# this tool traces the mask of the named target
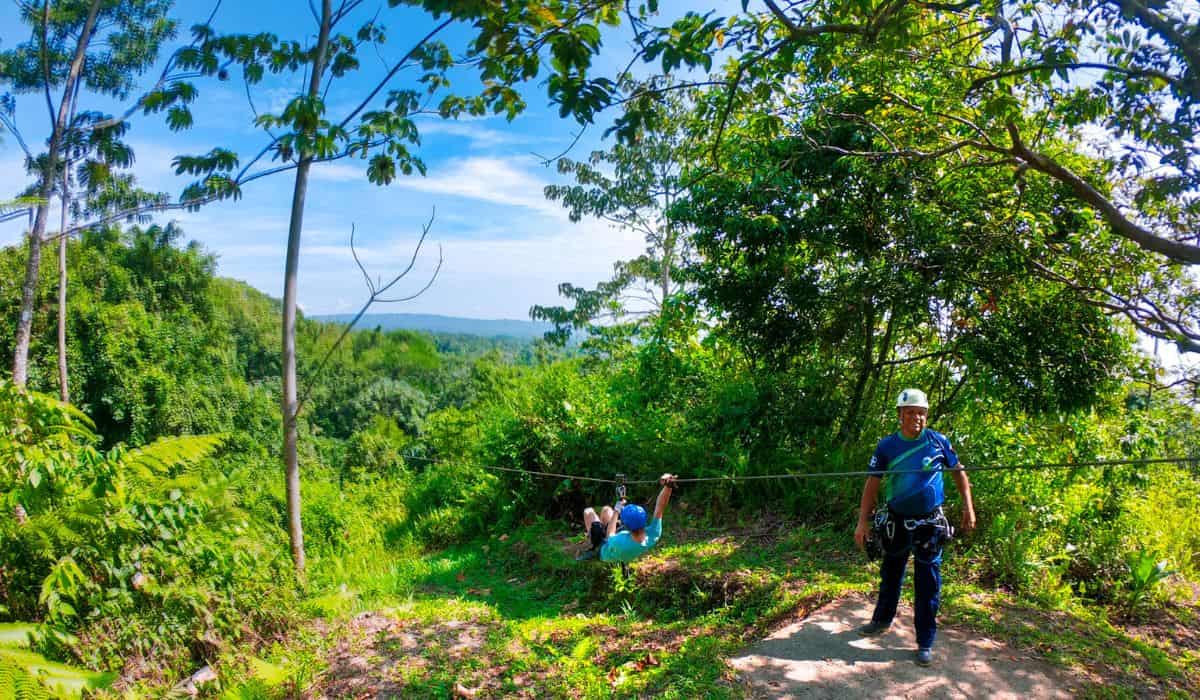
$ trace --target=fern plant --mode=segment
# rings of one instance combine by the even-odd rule
[[[46,688],[30,673],[15,662],[0,655],[0,697],[27,700],[51,700],[52,696]]]
[[[0,516],[0,617],[40,621],[33,648],[49,655],[74,658],[96,667],[112,667],[134,652],[144,657],[173,653],[174,664],[189,664],[195,640],[238,635],[248,621],[277,614],[267,601],[277,591],[283,559],[269,550],[275,523],[247,513],[239,500],[244,486],[255,477],[247,471],[225,472],[213,458],[225,440],[219,435],[167,437],[135,450],[119,446],[102,453],[87,416],[53,398],[0,383],[0,496],[6,504],[20,503],[28,516],[21,521]]]

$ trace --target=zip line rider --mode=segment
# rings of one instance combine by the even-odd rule
[[[622,487],[619,491],[621,496],[614,507],[604,506],[599,515],[590,506],[583,511],[584,528],[592,547],[577,558],[584,560],[598,557],[605,562],[630,563],[652,549],[661,537],[662,529],[662,518],[675,486],[676,476],[668,473],[660,476],[659,483],[662,487],[656,501],[653,517],[648,524],[646,510],[640,505],[626,503]],[[622,528],[618,532],[618,522]]]
[[[942,549],[953,533],[942,509],[944,498],[942,471],[950,472],[963,499],[961,527],[965,532],[975,528],[975,515],[969,481],[947,437],[927,427],[928,403],[925,393],[916,389],[906,389],[900,393],[896,404],[900,430],[879,441],[869,465],[872,475],[867,477],[863,490],[855,539],[857,546],[863,550],[874,529],[881,541],[883,555],[880,570],[881,580],[878,599],[870,622],[857,630],[862,636],[877,636],[887,631],[895,615],[910,552],[914,555],[914,615],[918,648],[916,660],[918,665],[927,666],[933,662],[932,648],[936,635],[936,620],[940,599]],[[873,528],[871,514],[875,508],[884,474],[888,476],[886,508],[875,515]]]

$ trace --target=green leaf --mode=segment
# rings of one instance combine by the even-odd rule
[[[190,111],[187,107],[180,105],[176,105],[169,109],[167,115],[167,123],[169,128],[173,131],[179,131],[193,126],[193,117]]]

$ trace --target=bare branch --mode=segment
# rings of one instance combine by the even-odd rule
[[[416,298],[425,292],[432,286],[436,279],[444,262],[443,251],[439,243],[439,259],[434,271],[426,285],[414,294],[409,296],[391,299],[380,298],[376,300],[383,303],[392,303],[408,301]]]
[[[411,270],[432,226],[436,213],[435,211],[428,222],[423,226],[421,235],[408,266],[385,285],[378,285],[372,283],[365,269],[360,262],[353,245],[354,227],[351,232],[351,250],[354,258],[367,281],[369,293],[367,300],[354,317],[343,329],[340,335],[318,363],[316,369],[305,377],[304,383],[307,387],[297,403],[295,415],[299,414],[310,395],[314,385],[312,380],[321,375],[330,360],[345,339],[371,306],[376,303],[395,303],[409,301],[418,297],[428,290],[434,283],[442,267],[444,259],[440,243],[438,263],[428,282],[414,294],[397,298],[382,298],[381,294],[405,277]]]
[[[436,209],[434,209],[428,222],[423,226],[421,234],[409,263],[405,269],[397,275],[387,284],[379,288],[375,293],[378,294],[385,292],[407,275],[412,269],[436,217]]]
[[[867,28],[858,25],[848,24],[831,24],[808,26],[801,26],[797,24],[782,11],[774,0],[764,0],[764,3],[778,20],[785,25],[792,39],[800,41],[804,41],[814,37],[829,33],[854,34],[867,35]]]
[[[587,126],[583,125],[574,135],[573,139],[565,149],[555,156],[549,158],[545,158],[534,152],[530,153],[541,160],[541,165],[548,166],[566,156],[576,145],[586,130]]]
[[[0,111],[0,124],[14,136],[19,146],[25,154],[26,158],[32,160],[33,156],[14,120],[2,111]]]
[[[1143,297],[1135,300],[1126,298],[1110,289],[1081,284],[1048,268],[1037,261],[1032,261],[1033,269],[1044,278],[1062,285],[1077,293],[1084,302],[1115,314],[1120,314],[1132,323],[1136,328],[1150,337],[1166,340],[1175,343],[1181,352],[1200,353],[1200,332],[1191,328],[1180,318],[1168,316],[1153,300]],[[1106,298],[1098,298],[1093,295],[1100,295]]]
[[[880,361],[876,363],[879,366],[899,365],[922,361],[928,359],[956,356],[956,350],[952,348],[951,349],[936,351],[916,356],[891,360]]]
[[[924,151],[917,149],[900,149],[884,151],[877,150],[871,151],[866,151],[850,149],[819,143],[808,137],[810,144],[816,148],[841,155],[865,157],[896,157],[926,159],[935,158],[954,152],[967,147],[973,147],[988,150],[987,145],[979,142],[967,139],[953,142],[941,148],[929,151]]]
[[[352,255],[355,262],[363,276],[369,292],[373,295],[376,293],[376,289],[369,275],[357,254],[356,248],[354,244],[355,226],[352,222],[349,245]]]
[[[980,5],[979,0],[965,0],[967,1],[956,3],[921,2],[915,3],[922,8],[939,11],[954,13],[963,11],[972,7],[976,7]]]
[[[973,122],[963,117],[951,114],[939,112],[934,112],[935,115],[955,122],[966,127],[976,133],[989,147],[993,152],[1000,152],[999,147],[995,146],[987,132]],[[885,93],[888,97],[911,111],[920,114],[924,111],[909,100],[898,94],[889,92]]]

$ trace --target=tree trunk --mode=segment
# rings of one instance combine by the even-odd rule
[[[661,278],[660,276],[661,293],[660,314],[671,292],[671,274],[674,262],[674,252],[677,236],[673,225],[669,218],[664,217],[666,230],[663,242]],[[669,186],[664,196],[664,212],[670,211],[673,201],[672,193]],[[661,176],[664,181],[666,180],[666,173],[662,171]]]
[[[671,292],[671,274],[673,266],[673,260],[675,240],[675,236],[672,225],[667,223],[667,234],[664,240],[664,246],[662,258],[662,267],[660,280],[661,290],[661,298],[660,309],[664,305]]]
[[[840,431],[843,444],[848,445],[859,436],[859,416],[864,393],[871,374],[874,370],[873,355],[875,347],[875,331],[876,309],[869,297],[863,299],[864,309],[862,320],[862,329],[861,350],[859,360],[859,369],[851,395],[843,424]]]
[[[304,209],[308,178],[313,158],[312,154],[301,154],[296,173],[287,246],[282,321],[282,338],[283,388],[282,401],[284,440],[284,459],[286,486],[288,530],[295,570],[302,574],[305,567],[305,556],[301,515],[300,475],[298,465],[296,344],[295,335],[297,296],[297,277]],[[319,95],[331,24],[331,0],[323,0],[320,32],[308,90],[308,97],[315,97]]]
[[[69,163],[64,165],[61,196],[62,210],[59,238],[59,257],[58,261],[59,273],[58,306],[58,364],[60,399],[65,403],[69,402],[69,391],[66,342],[67,306],[67,235],[68,211],[70,202],[69,191]]]
[[[33,228],[29,235],[29,253],[16,332],[14,342],[13,381],[16,386],[24,387],[28,378],[28,357],[31,338],[42,245],[48,216],[49,202],[55,177],[63,134],[69,122],[71,99],[81,72],[87,47],[95,27],[101,0],[94,0],[78,40],[76,49],[64,87],[63,95],[49,142],[46,165],[39,193],[39,200]],[[49,75],[45,89],[49,91]]]
[[[887,311],[887,323],[884,334],[879,345],[878,353],[874,361],[874,365],[865,390],[863,400],[866,405],[873,406],[876,399],[884,365],[890,355],[895,327],[895,316],[894,309]],[[878,415],[877,408],[868,409],[869,415]],[[887,396],[891,391],[885,391],[885,400],[891,400]]]

